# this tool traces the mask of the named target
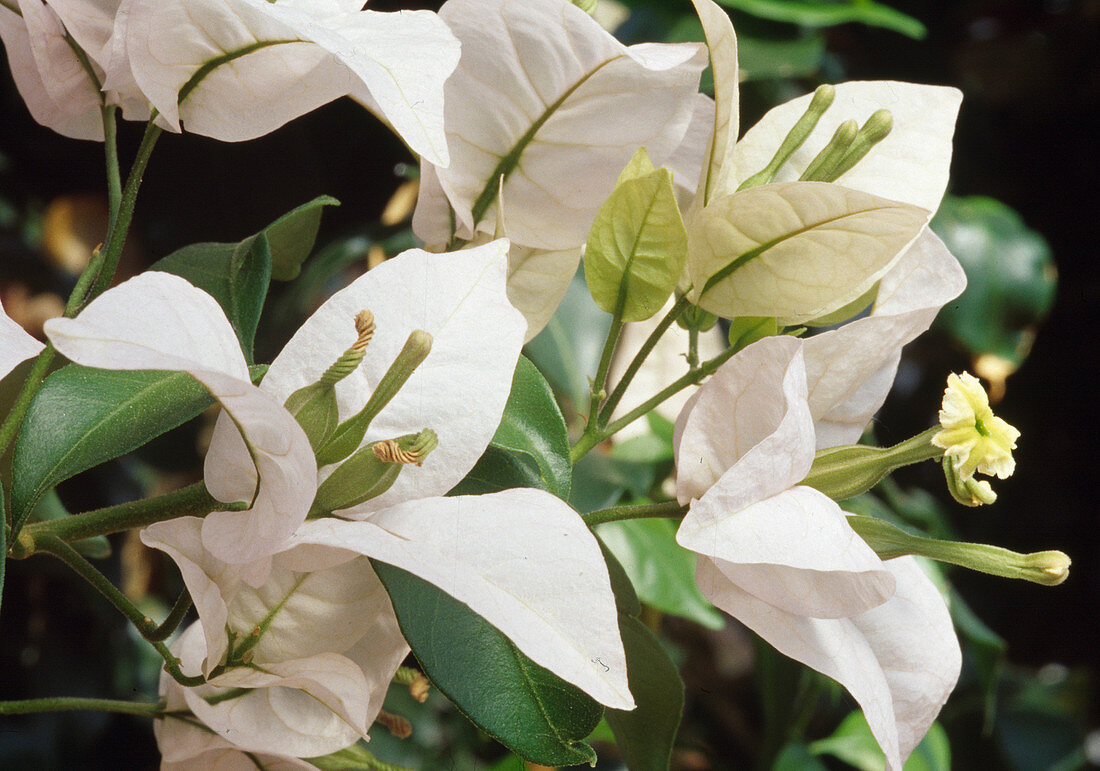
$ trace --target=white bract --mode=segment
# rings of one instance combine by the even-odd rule
[[[695,198],[684,220],[690,236],[686,279],[692,301],[720,316],[775,316],[784,325],[806,323],[844,307],[871,289],[923,232],[947,185],[953,127],[961,95],[955,89],[894,82],[852,82],[836,86],[837,98],[803,146],[781,168],[773,183],[737,192],[740,183],[765,167],[811,100],[809,95],[774,109],[737,142],[738,95],[735,36],[727,14],[710,0],[694,0],[708,40],[715,77],[714,125]],[[863,120],[880,107],[892,111],[895,129],[853,168],[833,183],[795,182],[843,120]]]
[[[190,711],[205,727],[200,728],[180,718],[168,717],[159,720],[154,727],[164,763],[190,767],[216,759],[227,764],[245,759],[242,751],[273,757],[289,768],[304,767],[298,759],[334,753],[365,737],[382,704],[390,676],[401,661],[390,662],[374,659],[374,653],[393,641],[389,653],[399,652],[402,658],[408,650],[395,628],[380,640],[366,639],[342,654],[327,652],[296,660],[263,662],[262,671],[239,666],[211,679],[208,684],[185,689],[166,674],[161,678],[161,690],[169,709]],[[204,629],[200,620],[187,629],[173,647],[185,674],[197,675],[203,652]],[[236,688],[249,689],[242,695],[212,703],[207,700]],[[311,628],[312,637],[324,637]]]
[[[473,241],[478,233],[506,235],[514,245],[509,284],[513,301],[529,317],[532,335],[543,325],[568,286],[594,216],[637,148],[645,146],[656,165],[676,164],[678,157],[687,160],[688,168],[675,167],[677,183],[690,187],[695,178],[703,144],[682,150],[683,142],[706,142],[706,136],[687,132],[697,104],[698,78],[707,61],[698,44],[647,44],[625,47],[568,0],[532,0],[520,3],[503,0],[448,0],[439,13],[463,44],[461,61],[445,87],[445,124],[452,163],[446,170],[426,160],[421,167],[421,192],[413,222],[415,233],[433,249],[440,249],[456,238]],[[499,213],[506,221],[500,232]]]
[[[0,379],[4,378],[22,362],[38,354],[45,347],[36,340],[19,325],[8,316],[0,303]]]
[[[351,95],[386,122],[414,151],[442,166],[449,162],[443,127],[443,82],[455,68],[460,45],[437,15],[426,11],[393,13],[364,11],[358,0],[281,0],[277,3],[255,0],[18,0],[19,15],[5,6],[0,7],[0,27],[19,89],[36,120],[70,137],[103,140],[100,106],[119,103],[126,118],[144,121],[155,107],[161,127],[198,133],[225,141],[243,141],[263,135],[291,120],[343,95]]]
[[[911,307],[895,317],[884,315],[803,341],[788,337],[769,337],[750,346],[732,358],[694,395],[676,425],[677,499],[690,507],[677,535],[678,543],[699,553],[697,581],[705,597],[763,637],[779,651],[839,681],[860,704],[891,768],[900,771],[903,761],[921,739],[955,684],[962,657],[943,598],[911,557],[882,562],[847,523],[843,510],[823,493],[800,484],[812,465],[816,447],[832,445],[816,436],[819,422],[839,436],[865,424],[886,394],[879,381],[864,388],[866,373],[895,368],[897,353],[878,333],[880,328],[921,326],[912,317],[929,315],[923,309]],[[855,350],[849,367],[847,353]]]
[[[248,367],[235,333],[217,301],[179,276],[149,271],[105,292],[90,303],[75,319],[51,319],[45,323],[45,332],[59,352],[78,364],[106,369],[123,370],[147,369],[186,372],[200,382],[221,404],[241,448],[245,449],[243,465],[247,467],[247,483],[226,494],[216,486],[208,483],[211,494],[222,502],[248,502],[248,510],[213,512],[203,520],[203,535],[207,547],[239,565],[258,560],[276,551],[305,518],[316,489],[316,464],[307,436],[280,401],[251,383]],[[209,456],[206,474],[211,477]]]
[[[268,370],[261,387],[277,403],[315,380],[357,339],[354,318],[363,309],[373,312],[376,328],[361,365],[335,386],[341,419],[359,412],[413,330],[424,330],[434,338],[430,354],[371,424],[361,444],[432,429],[440,442],[420,466],[406,466],[388,492],[330,517],[304,522],[264,565],[244,565],[238,554],[250,547],[229,536],[211,540],[208,525],[186,519],[157,524],[143,532],[145,542],[168,553],[178,564],[205,627],[199,661],[206,675],[223,663],[232,666],[215,681],[220,686],[239,668],[226,629],[247,636],[271,611],[276,611],[251,654],[253,664],[300,662],[334,654],[354,661],[371,683],[385,684],[409,649],[396,631],[395,615],[366,557],[400,567],[427,580],[462,601],[509,637],[523,654],[616,709],[633,707],[610,581],[597,543],[579,516],[560,499],[539,490],[519,489],[478,496],[443,497],[475,464],[495,432],[508,397],[525,330],[523,316],[507,302],[506,283],[507,240],[440,256],[412,249],[375,268],[332,297],[296,333]],[[213,493],[235,500],[255,487],[255,473],[233,421],[223,417],[216,426],[207,457],[207,483]],[[254,733],[260,729],[226,721],[260,707],[201,718],[236,744],[241,731]],[[360,713],[373,720],[382,697],[366,688]],[[312,485],[332,471],[326,466],[313,478]]]

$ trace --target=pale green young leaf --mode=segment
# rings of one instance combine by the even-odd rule
[[[640,321],[653,316],[671,295],[682,273],[687,250],[687,236],[677,205],[670,172],[666,168],[642,173],[649,161],[643,147],[625,169],[614,191],[598,212],[587,242],[585,261],[585,277],[598,306],[626,321]]]
[[[753,188],[716,199],[690,222],[687,270],[694,287],[691,299],[706,310],[724,317],[773,316],[783,325],[795,325],[823,316],[848,304],[867,292],[895,263],[920,234],[930,216],[927,210],[827,183],[802,182]]]

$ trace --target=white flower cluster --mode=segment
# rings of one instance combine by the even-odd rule
[[[817,450],[855,441],[889,391],[901,351],[965,285],[962,269],[926,225],[946,187],[958,93],[951,89],[892,82],[841,84],[823,121],[766,185],[739,188],[765,165],[809,105],[809,96],[774,109],[739,141],[736,37],[725,12],[709,0],[694,0],[709,44],[623,46],[567,0],[449,0],[438,14],[363,12],[359,0],[1,0],[0,28],[20,90],[37,120],[71,137],[101,139],[100,108],[117,104],[125,115],[232,141],[256,137],[331,99],[350,94],[376,112],[421,156],[421,188],[413,226],[430,250],[405,252],[338,292],[296,333],[258,387],[252,385],[236,336],[216,302],[178,277],[150,272],[106,292],[74,319],[48,323],[50,341],[70,360],[93,367],[187,371],[206,386],[224,408],[206,460],[206,485],[220,502],[249,502],[249,508],[151,525],[141,539],[176,560],[200,615],[176,645],[185,673],[209,676],[208,685],[187,689],[164,677],[169,708],[188,709],[209,731],[176,719],[157,721],[166,766],[214,763],[244,751],[289,764],[338,750],[366,735],[407,646],[368,557],[403,568],[445,589],[507,634],[523,653],[612,708],[633,707],[608,575],[597,543],[576,512],[548,493],[521,489],[474,497],[442,497],[473,467],[497,429],[520,348],[551,316],[573,274],[594,215],[639,146],[672,171],[684,211],[689,250],[681,291],[702,308],[724,317],[767,316],[792,325],[819,319],[874,293],[870,314],[807,340],[770,336],[733,357],[687,402],[676,423],[677,498],[690,508],[676,538],[699,555],[698,583],[706,596],[786,654],[840,681],[860,703],[892,769],[899,769],[934,719],[959,675],[960,654],[943,598],[911,557],[884,562],[851,530],[836,503],[801,483]],[[362,308],[373,312],[378,328],[362,366],[336,387],[341,419],[360,410],[413,329],[430,332],[435,342],[427,360],[373,423],[362,444],[431,428],[440,442],[422,468],[406,468],[388,492],[330,518],[306,520],[315,492],[333,467],[318,468],[308,438],[282,404],[321,374],[355,339],[353,319]],[[836,182],[798,181],[842,120],[863,120],[883,107],[894,115],[894,132]],[[37,349],[3,318],[5,373]],[[709,49],[717,98],[697,93]]]

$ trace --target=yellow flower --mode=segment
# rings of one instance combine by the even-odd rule
[[[1016,464],[1011,453],[1021,432],[994,415],[989,405],[987,395],[977,378],[964,371],[961,375],[950,374],[938,418],[943,429],[932,437],[932,444],[945,450],[945,456],[951,458],[955,470],[962,482],[971,479],[976,471],[1004,479],[1013,473]]]

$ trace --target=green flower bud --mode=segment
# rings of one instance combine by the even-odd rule
[[[403,467],[411,464],[422,465],[428,454],[438,446],[438,437],[430,428],[418,433],[372,443],[355,452],[326,478],[319,487],[309,516],[314,517],[354,506],[381,495],[392,487]]]
[[[834,181],[864,158],[873,147],[888,136],[893,126],[892,114],[887,109],[880,109],[871,115],[860,129],[856,137],[848,150],[840,161],[831,172],[831,176],[827,181]]]
[[[318,465],[322,466],[337,462],[347,457],[357,450],[371,422],[394,397],[420,364],[427,358],[432,346],[432,336],[424,330],[414,330],[409,336],[400,353],[376,386],[367,403],[359,413],[340,424],[331,437],[317,452]]]
[[[998,498],[988,481],[961,477],[952,458],[946,455],[943,459],[942,464],[948,489],[954,499],[961,504],[970,507],[992,504]]]
[[[364,358],[364,352],[375,331],[374,317],[370,311],[364,310],[356,315],[355,324],[358,335],[356,342],[332,365],[322,375],[318,382],[303,387],[292,393],[285,403],[286,408],[303,428],[315,452],[331,437],[339,422],[339,418],[334,385],[355,370]]]
[[[676,322],[680,327],[686,330],[694,329],[700,332],[708,332],[717,322],[717,316],[708,312],[697,306],[689,305],[677,319]]]
[[[768,183],[773,179],[783,165],[790,157],[807,139],[835,98],[835,87],[825,84],[817,88],[805,113],[795,124],[782,142],[776,153],[764,169],[743,181],[738,188],[738,191]]]
[[[846,518],[852,527],[883,560],[910,555],[922,556],[998,576],[1024,580],[1049,586],[1059,585],[1068,577],[1070,558],[1061,551],[1047,551],[1025,554],[990,545],[939,540],[914,535],[875,517],[850,515]]]
[[[851,147],[859,131],[858,124],[853,120],[847,120],[839,125],[829,143],[820,151],[800,177],[800,181],[831,181],[836,178],[833,172]]]

